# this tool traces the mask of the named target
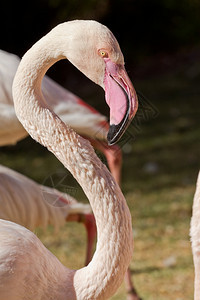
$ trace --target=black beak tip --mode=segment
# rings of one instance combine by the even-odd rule
[[[115,130],[115,125],[111,125],[108,132],[107,137],[108,145],[110,146],[114,144],[114,140],[116,129]]]
[[[130,124],[131,123],[131,119],[128,118],[128,113],[125,117],[119,124],[115,125],[116,124],[111,124],[108,132],[107,137],[108,145],[110,146],[116,144],[120,139],[123,135]]]
[[[110,126],[107,136],[108,145],[110,146],[116,144],[119,140],[122,134],[121,133],[121,124],[115,125],[114,124],[110,125]]]

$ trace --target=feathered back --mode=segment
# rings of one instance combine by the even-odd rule
[[[0,300],[20,300],[24,299],[28,300],[33,299],[37,300],[41,299],[45,300],[56,299],[58,300],[63,299],[75,299],[74,294],[66,289],[68,288],[73,291],[73,283],[71,273],[74,273],[63,266],[57,258],[48,251],[37,237],[30,231],[18,224],[3,220],[0,220],[0,240],[1,244],[0,253]],[[66,287],[66,282],[68,282],[68,286]]]
[[[85,204],[79,203],[72,197],[66,194],[59,192],[58,190],[43,186],[38,184],[32,180],[14,171],[3,166],[0,166],[0,218],[18,223],[31,230],[35,229],[38,225],[43,228],[50,224],[54,226],[57,229],[64,224],[68,215],[72,213],[90,213],[90,206]]]

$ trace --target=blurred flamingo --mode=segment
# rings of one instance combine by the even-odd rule
[[[96,227],[94,218],[89,205],[78,202],[72,197],[53,188],[41,185],[21,174],[4,166],[0,165],[0,218],[20,224],[33,231],[35,228],[39,227],[46,229],[47,225],[53,225],[56,231],[67,222],[72,221],[82,222],[86,226],[88,240],[85,265],[87,265],[91,259],[94,240],[96,236]]]

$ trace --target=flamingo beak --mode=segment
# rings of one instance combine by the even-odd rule
[[[106,66],[105,71],[104,83],[105,89],[105,95],[106,101],[110,108],[110,126],[107,137],[108,143],[110,145],[117,143],[128,127],[130,125],[131,121],[135,115],[138,107],[138,102],[136,92],[129,78],[123,65],[116,64],[112,62],[109,58],[106,58],[105,61]]]

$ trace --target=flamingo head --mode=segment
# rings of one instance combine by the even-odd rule
[[[65,55],[68,59],[73,64],[90,79],[102,87],[105,91],[105,99],[110,108],[110,126],[107,137],[108,143],[110,145],[114,144],[119,141],[119,140],[129,125],[137,110],[138,104],[137,96],[134,88],[126,72],[124,65],[124,58],[119,45],[116,39],[110,30],[105,26],[95,21],[83,21],[77,20],[65,23],[72,29],[70,31],[68,27],[68,42],[67,51]]]

